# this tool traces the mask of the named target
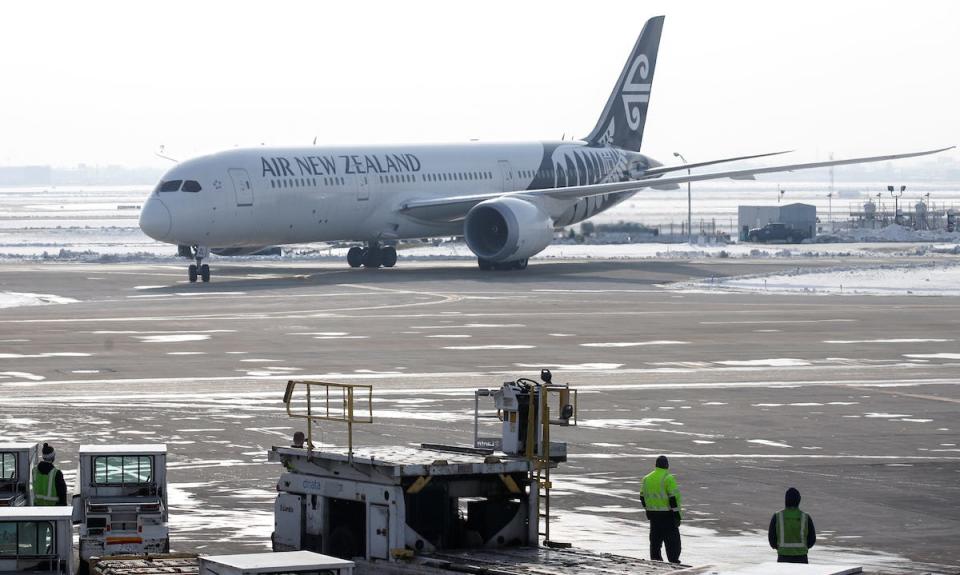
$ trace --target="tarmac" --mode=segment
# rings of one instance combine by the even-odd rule
[[[380,446],[472,442],[473,390],[521,376],[535,377],[543,366],[581,390],[579,426],[555,431],[553,439],[568,441],[571,457],[555,474],[553,537],[585,548],[642,557],[646,555],[646,525],[637,499],[638,481],[660,453],[668,455],[684,496],[684,563],[772,560],[765,531],[788,486],[797,486],[821,536],[811,560],[859,562],[875,572],[959,572],[955,538],[960,531],[960,357],[957,339],[960,306],[952,298],[742,294],[673,289],[674,282],[832,265],[831,260],[536,261],[524,272],[483,273],[466,262],[401,262],[395,269],[352,270],[340,263],[214,260],[211,284],[187,284],[184,264],[0,263],[0,291],[54,294],[78,303],[0,309],[0,439],[53,442],[71,485],[78,444],[104,442],[165,442],[170,447],[171,523],[175,549],[221,553],[268,547],[278,466],[264,462],[270,445],[286,444],[299,424],[285,416],[281,402],[284,384],[290,378],[373,384],[375,424],[356,427],[355,444]],[[345,445],[344,429],[326,424],[316,442]]]

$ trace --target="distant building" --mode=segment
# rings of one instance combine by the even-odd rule
[[[52,179],[52,174],[50,166],[35,165],[33,166],[0,166],[0,186],[50,186]]]
[[[770,223],[783,223],[794,229],[802,231],[806,237],[813,238],[816,233],[816,206],[807,204],[796,203],[779,206],[746,206],[742,205],[738,207],[738,227],[740,239],[745,240],[750,229],[759,228]]]

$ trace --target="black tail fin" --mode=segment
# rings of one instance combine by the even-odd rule
[[[657,16],[647,21],[640,35],[596,126],[586,140],[591,145],[610,145],[630,151],[639,151],[642,139],[656,63],[664,16]]]

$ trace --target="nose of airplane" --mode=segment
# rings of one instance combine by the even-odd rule
[[[172,224],[172,219],[169,210],[162,201],[155,197],[149,198],[140,211],[139,224],[142,231],[148,236],[156,240],[161,241],[165,239],[170,232]]]

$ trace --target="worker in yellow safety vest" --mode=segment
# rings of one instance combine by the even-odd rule
[[[650,523],[650,557],[654,560],[662,561],[661,546],[665,544],[668,561],[672,563],[680,563],[681,543],[679,528],[681,521],[681,497],[675,477],[668,471],[669,463],[666,456],[661,455],[657,458],[654,470],[643,478],[641,488],[640,499]]]
[[[35,506],[66,506],[66,484],[61,471],[53,465],[55,458],[55,449],[44,442],[41,454],[42,460],[34,470],[33,485],[33,501]]]
[[[777,550],[778,556],[778,562],[791,563],[808,563],[808,550],[814,546],[816,541],[816,535],[813,521],[809,515],[799,509],[799,505],[801,498],[799,491],[791,486],[785,493],[785,509],[774,514],[771,520],[768,531],[768,540],[771,547]]]

